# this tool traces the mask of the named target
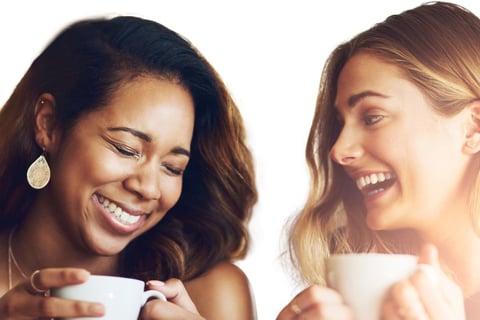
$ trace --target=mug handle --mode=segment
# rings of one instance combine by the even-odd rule
[[[150,299],[154,298],[155,299],[161,299],[159,300],[165,301],[167,300],[165,296],[160,292],[155,290],[146,290],[148,291],[144,291],[142,296],[143,300],[142,302],[142,306]]]

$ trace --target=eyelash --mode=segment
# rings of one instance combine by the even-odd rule
[[[119,145],[118,144],[112,143],[112,144],[117,151],[118,152],[122,155],[128,157],[132,157],[138,160],[139,159],[141,158],[141,154],[135,151],[130,148]],[[167,171],[176,176],[180,176],[184,174],[184,170],[175,168],[169,165],[163,163],[164,169],[165,167]]]
[[[121,154],[128,157],[132,157],[138,160],[139,159],[141,158],[141,154],[127,147],[121,146],[117,144],[112,143],[112,144],[117,151]]]
[[[164,165],[165,168],[171,173],[176,176],[180,176],[183,175],[184,171],[185,170],[178,169],[168,165]]]
[[[371,126],[375,124],[384,119],[384,116],[382,115],[366,115],[363,120],[364,122],[367,126]]]

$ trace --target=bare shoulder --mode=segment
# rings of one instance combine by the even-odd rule
[[[226,262],[220,262],[208,271],[201,276],[195,279],[188,282],[188,285],[205,287],[206,285],[213,289],[218,288],[222,290],[226,289],[224,286],[228,288],[233,285],[242,286],[247,286],[249,285],[247,276],[245,274],[239,267],[232,263]]]
[[[249,320],[256,319],[255,303],[248,278],[242,270],[234,264],[226,262],[221,262],[201,276],[185,283],[185,287],[202,316],[209,320],[225,319],[234,320]]]

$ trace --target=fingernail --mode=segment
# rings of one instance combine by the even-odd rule
[[[147,285],[156,286],[164,286],[165,284],[164,282],[157,280],[151,280],[147,282]]]
[[[440,277],[438,270],[436,269],[432,266],[428,264],[420,264],[416,267],[422,272],[423,272],[432,283],[437,284],[439,283]]]
[[[103,316],[105,313],[105,309],[103,305],[104,304],[94,303],[96,304],[91,304],[89,310],[93,315],[98,316]]]

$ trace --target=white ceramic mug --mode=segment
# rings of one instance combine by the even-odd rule
[[[142,306],[151,298],[157,298],[166,301],[165,295],[155,290],[144,291],[144,282],[139,280],[121,277],[107,276],[91,275],[87,281],[81,284],[73,285],[52,289],[50,293],[54,296],[72,300],[76,300],[102,303],[105,307],[105,314],[103,317],[87,318],[70,318],[68,319],[89,320],[137,320]]]
[[[381,305],[386,294],[389,288],[395,283],[410,276],[417,269],[417,257],[412,255],[390,254],[362,253],[340,254],[329,256],[326,261],[327,282],[328,286],[338,291],[343,297],[345,303],[351,307],[356,320],[378,320],[380,316]]]

